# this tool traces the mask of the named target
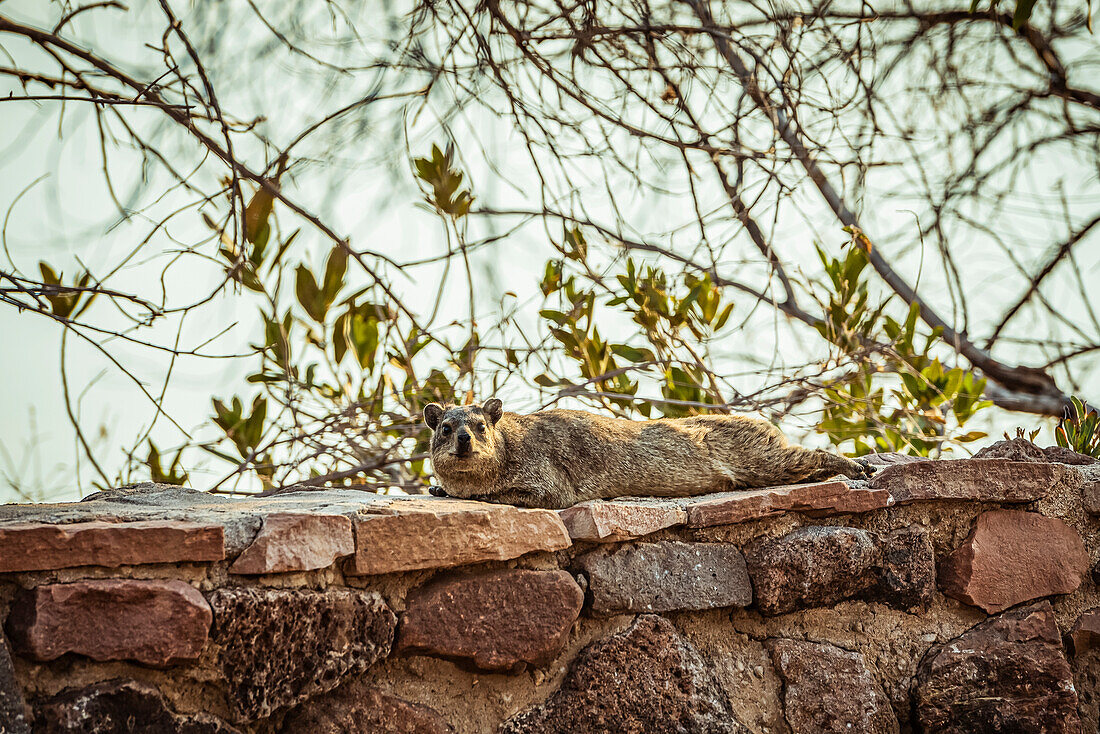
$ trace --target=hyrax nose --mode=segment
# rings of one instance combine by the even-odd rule
[[[468,432],[462,431],[457,434],[457,441],[460,446],[466,446],[470,445],[471,440],[471,436]]]

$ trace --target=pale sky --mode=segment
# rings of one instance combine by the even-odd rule
[[[22,273],[37,274],[37,261],[46,260],[72,274],[78,260],[99,274],[149,234],[150,221],[142,216],[121,223],[103,178],[98,136],[90,106],[72,102],[62,115],[57,103],[0,103],[0,151],[0,199],[5,217],[5,247]],[[0,378],[0,502],[20,499],[2,479],[15,476],[29,498],[43,500],[74,500],[92,491],[93,471],[78,457],[63,398],[59,354],[62,330],[47,319],[2,305],[0,312],[3,357]],[[362,163],[403,147],[381,124],[372,148],[350,152],[346,169],[304,169],[294,183],[294,195],[362,247],[370,247],[404,261],[444,251],[439,220],[417,205],[421,198],[408,169]],[[122,449],[147,427],[157,411],[134,384],[92,348],[69,335],[68,388],[81,409],[79,419],[104,469],[113,474],[123,463]],[[274,139],[281,141],[315,118],[318,95],[298,67],[274,66],[258,78],[226,73],[220,88],[227,107],[242,119],[266,113]],[[221,360],[181,358],[173,365],[172,387],[162,400],[163,410],[194,436],[209,436],[210,398],[248,392],[243,377],[257,369],[254,357]],[[550,249],[537,223],[474,260],[475,273],[494,263],[498,282],[480,281],[478,312],[490,319],[497,310],[497,295],[509,289],[537,309],[537,284]],[[241,322],[208,347],[210,352],[243,353],[256,337],[254,304],[244,299],[222,294],[180,332],[181,343],[198,343],[222,325]],[[172,221],[110,284],[117,289],[142,291],[162,271],[179,244],[197,239],[204,230],[200,217],[193,213]],[[1041,171],[1021,182],[1016,219],[989,223],[1003,231],[1035,231],[1035,236],[1017,256],[1025,263],[1039,262],[1055,237],[1046,220],[1031,215],[1030,204],[1052,195]],[[476,137],[503,171],[523,161],[523,151],[509,122],[482,111],[451,122],[458,140]],[[979,299],[982,316],[992,321],[1020,291],[1020,282],[1006,269],[986,269],[991,245],[974,240],[970,300]],[[73,33],[90,43],[109,36],[115,53],[149,65],[155,61],[136,42],[144,28],[163,28],[157,13],[139,3],[126,14],[126,26],[77,25]],[[776,358],[795,365],[814,358],[797,332],[777,327],[774,312],[756,314],[755,327],[732,338],[727,354],[739,353],[745,334],[775,345]],[[803,220],[777,222],[778,241],[791,242],[791,267],[819,271],[811,242],[840,246],[846,235],[831,228],[820,232]],[[176,301],[208,292],[221,278],[220,266],[187,256],[172,265],[164,282]],[[532,206],[533,185],[504,183],[475,156],[463,161],[481,199],[496,205]],[[110,350],[155,392],[170,364],[163,354],[115,341]],[[659,231],[689,214],[638,195],[623,214],[640,232]],[[913,222],[905,203],[870,201],[863,215],[886,242]],[[435,297],[439,270],[419,271],[416,280],[396,278],[396,287],[415,309],[427,311]],[[982,428],[996,438],[1002,431],[1047,425],[1039,443],[1053,443],[1047,420],[991,410]],[[911,281],[933,288],[943,275],[923,266],[919,247],[894,263]],[[405,124],[415,152],[425,152],[429,141],[444,140],[429,112]],[[2,5],[4,15],[40,25],[55,11],[32,0],[10,0]],[[110,155],[118,193],[141,172],[136,156],[118,150]],[[200,489],[218,479],[226,470],[196,456],[190,465],[192,484]],[[444,310],[464,317],[465,284],[454,275],[445,288]],[[176,446],[182,432],[160,416],[151,435],[162,448]],[[1098,283],[1100,264],[1094,236],[1091,250],[1080,248],[1082,277]],[[1081,170],[1084,195],[1100,202],[1095,171]],[[787,429],[814,446],[824,443],[804,422]],[[325,99],[327,110],[362,90],[336,88]],[[1050,176],[1078,165],[1071,157],[1050,156]],[[180,324],[170,320],[150,335],[170,344]],[[189,200],[177,191],[155,206],[160,215]],[[328,246],[311,236],[312,262],[319,265]],[[537,408],[536,396],[526,395],[507,407],[520,410]],[[1094,397],[1100,392],[1100,371],[1093,368],[1087,382]],[[101,302],[90,313],[111,324],[110,306]],[[1070,293],[1068,286],[1045,291],[1052,302]],[[5,49],[18,58],[27,48],[5,40]],[[400,108],[395,104],[379,114],[401,121]],[[819,198],[804,201],[805,211],[822,211]],[[1045,325],[1036,322],[1031,333],[1042,336]],[[328,176],[342,179],[334,194]],[[730,362],[731,372],[749,367]],[[1011,361],[1011,350],[998,355]]]

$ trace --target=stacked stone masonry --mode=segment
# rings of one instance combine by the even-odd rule
[[[76,504],[0,505],[0,734],[162,732],[196,734],[587,732],[806,734],[820,732],[1096,732],[1100,723],[1100,466],[1081,456],[1005,441],[974,459],[929,462],[888,455],[870,457],[880,468],[870,481],[839,480],[682,499],[631,498],[587,503],[556,512],[441,498],[380,496],[351,489],[291,492],[267,498],[228,498],[176,487],[140,485],[97,493]]]

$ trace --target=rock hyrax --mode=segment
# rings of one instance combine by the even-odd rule
[[[556,409],[526,415],[504,412],[500,399],[490,399],[482,405],[453,406],[429,405],[424,409],[424,422],[432,429],[431,454],[434,473],[442,487],[432,489],[434,494],[531,507],[560,509],[586,500],[624,496],[674,497],[819,480],[840,474],[854,478],[865,478],[869,470],[864,464],[827,452],[788,445],[780,430],[764,420],[732,415],[715,415],[641,421],[605,417],[581,411]]]

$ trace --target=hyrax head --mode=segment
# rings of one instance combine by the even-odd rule
[[[427,426],[432,429],[431,450],[433,469],[448,490],[448,478],[457,478],[456,475],[491,476],[498,467],[496,424],[503,414],[502,402],[496,398],[486,401],[483,405],[445,406],[433,403],[424,408],[424,420]]]

